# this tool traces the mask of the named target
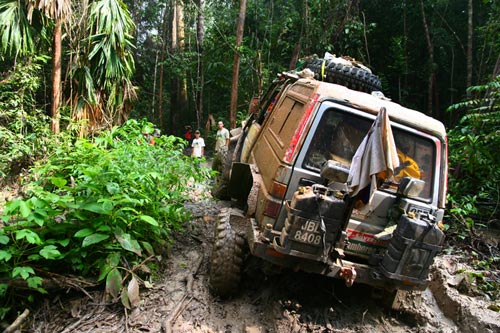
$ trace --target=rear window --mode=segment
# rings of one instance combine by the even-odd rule
[[[323,164],[328,160],[334,160],[349,168],[354,154],[373,123],[373,119],[367,119],[347,112],[334,109],[329,109],[324,113],[306,154],[303,167],[308,170],[319,172]],[[395,172],[394,182],[385,185],[381,189],[385,191],[395,192],[397,183],[405,176],[421,179],[425,181],[426,185],[419,198],[427,201],[431,196],[431,192],[435,159],[435,145],[431,140],[400,129],[392,127],[394,137],[401,166]]]

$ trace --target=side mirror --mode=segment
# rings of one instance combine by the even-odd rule
[[[425,186],[425,181],[419,179],[408,177],[404,177],[400,182],[398,186],[398,190],[397,191],[398,195],[405,197],[417,197],[420,195],[423,190]]]
[[[332,160],[327,160],[323,165],[321,169],[320,176],[328,180],[329,183],[333,182],[342,183],[346,183],[349,173],[349,167],[344,165],[339,162]]]

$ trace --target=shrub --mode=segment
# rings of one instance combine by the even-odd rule
[[[124,306],[131,307],[129,283],[136,292],[145,272],[150,272],[147,263],[154,259],[171,241],[172,232],[181,228],[182,222],[189,217],[182,206],[188,195],[188,182],[205,180],[209,171],[195,167],[190,158],[183,155],[183,140],[172,136],[157,137],[154,145],[147,144],[141,135],[142,127],[152,125],[131,120],[121,127],[101,134],[91,139],[80,139],[73,143],[69,140],[62,141],[54,152],[45,160],[37,162],[25,187],[25,197],[7,202],[3,218],[5,225],[0,231],[0,277],[23,281],[30,290],[45,293],[44,278],[52,274],[76,274],[97,283],[104,282],[107,294],[114,300],[120,298]],[[4,315],[11,307],[15,290],[6,284],[0,284],[0,296],[5,302],[2,306]]]

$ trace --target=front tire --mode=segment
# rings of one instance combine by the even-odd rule
[[[244,258],[245,239],[234,230],[229,222],[230,216],[229,212],[224,212],[219,218],[216,225],[213,250],[211,260],[209,283],[211,290],[216,294],[223,298],[229,297],[235,294],[238,289],[241,277]]]

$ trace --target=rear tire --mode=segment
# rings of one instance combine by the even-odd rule
[[[214,183],[211,189],[212,196],[219,199],[224,200],[228,200],[230,199],[228,186],[229,182],[229,170],[230,166],[227,166],[228,160],[229,160],[228,155],[229,155],[227,150],[217,152],[212,163],[212,170],[216,171],[218,172],[214,179]]]
[[[229,297],[235,294],[238,289],[241,277],[245,251],[245,239],[234,230],[229,222],[230,216],[228,212],[224,211],[222,216],[220,215],[216,225],[213,250],[211,260],[209,280],[210,287],[213,292],[223,298]]]
[[[217,152],[214,158],[212,165],[212,170],[219,172],[215,177],[215,181],[211,191],[213,197],[223,200],[230,200],[231,198],[229,188],[229,183],[231,170],[233,161],[238,161],[241,149],[241,145],[237,145],[242,137],[242,135],[238,135],[231,138],[229,145],[229,147],[225,150]]]

